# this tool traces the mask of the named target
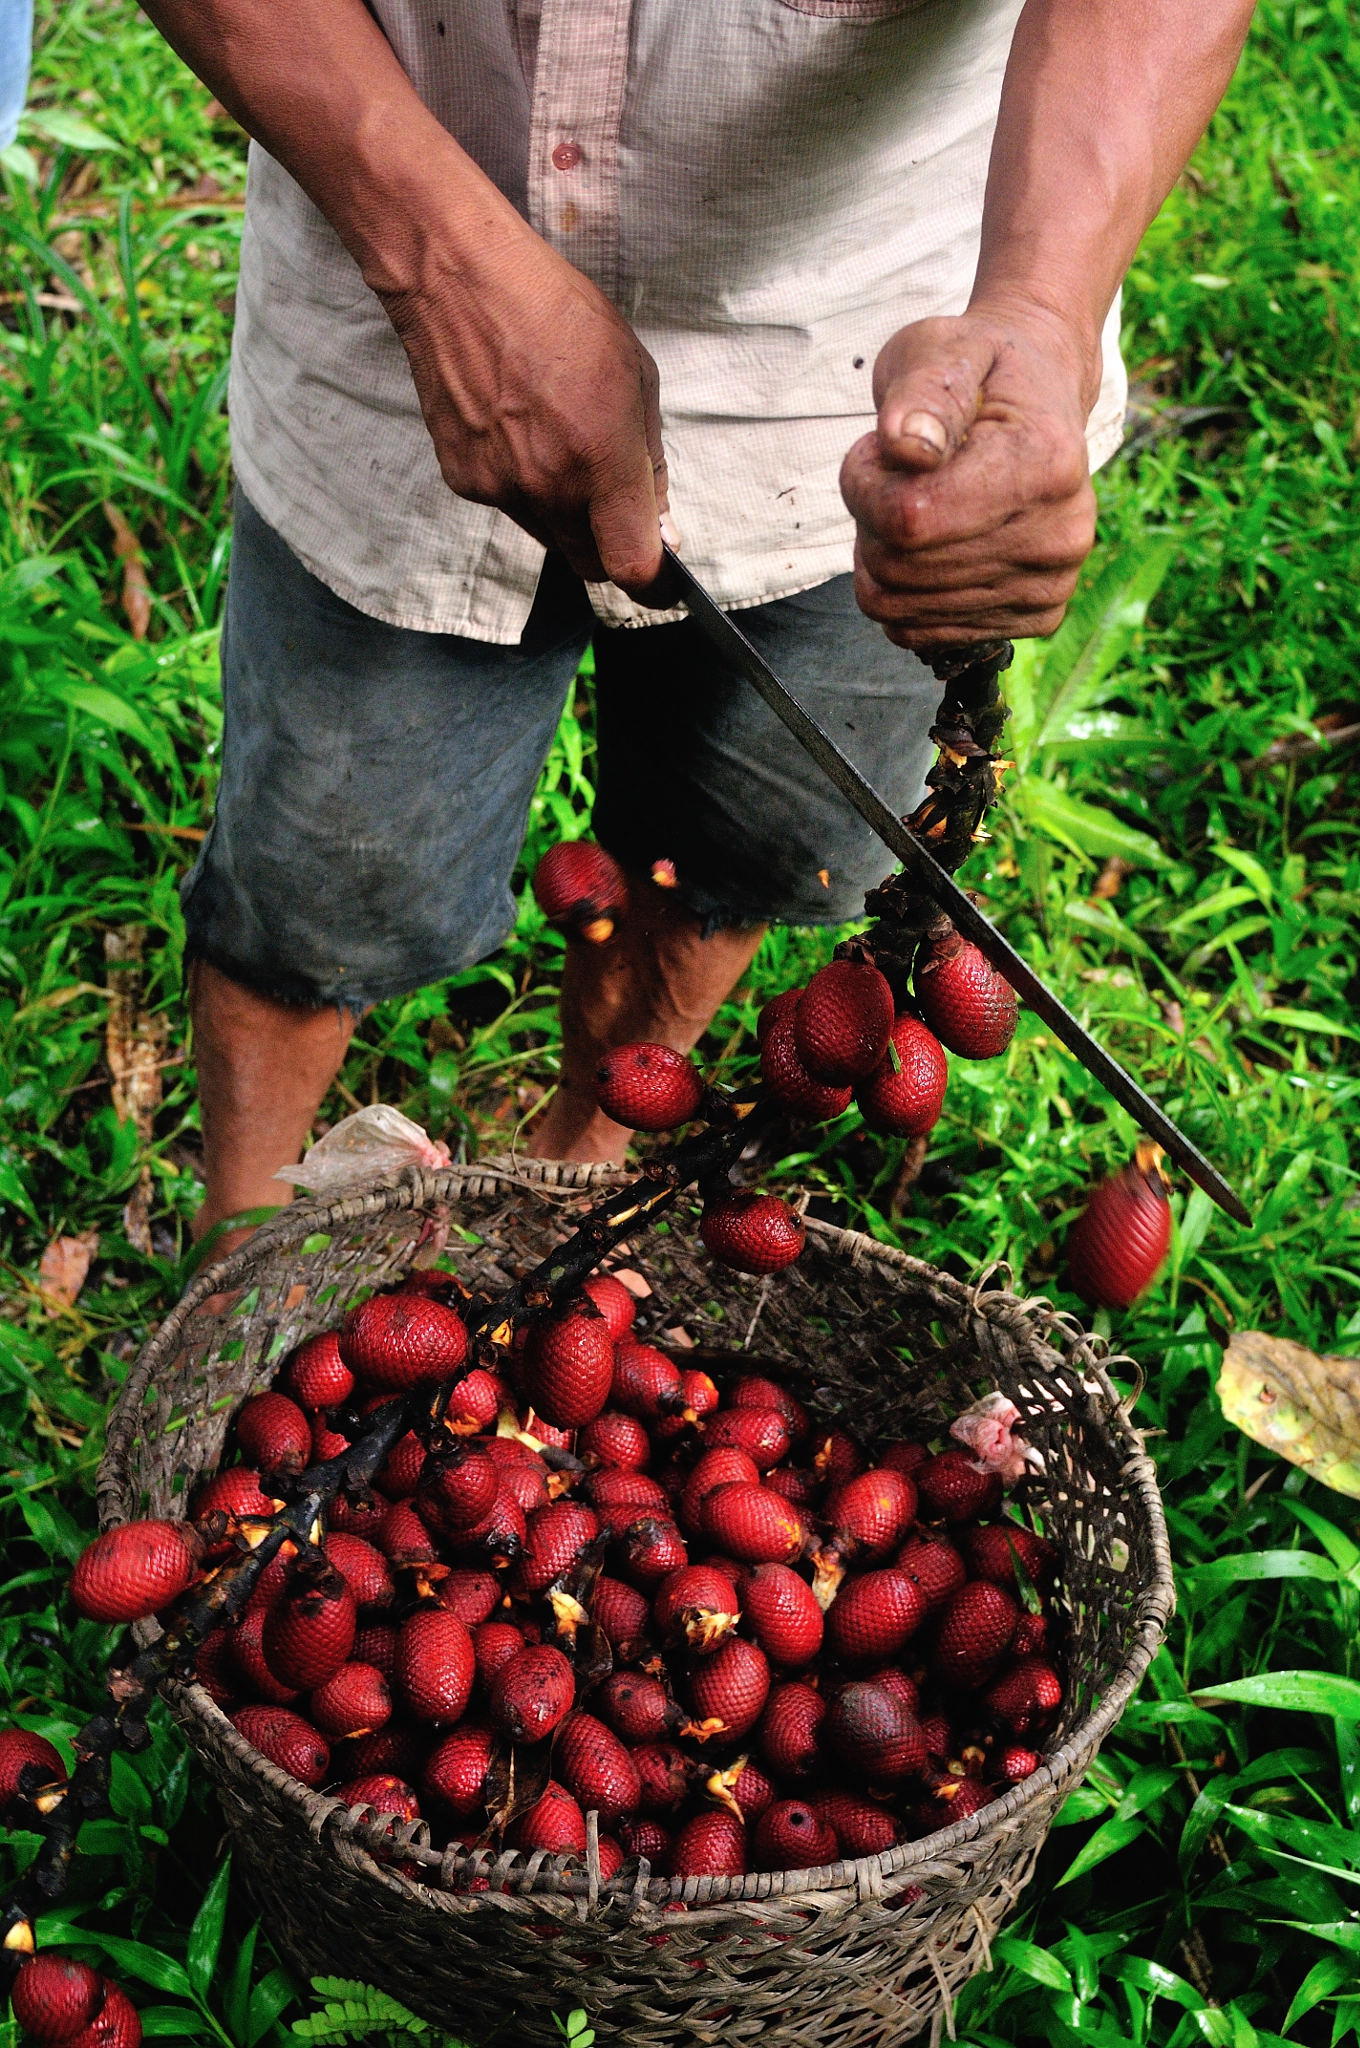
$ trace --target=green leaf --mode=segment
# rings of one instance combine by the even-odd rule
[[[1053,1827],[1083,1823],[1110,1811],[1111,1801],[1093,1785],[1080,1785],[1069,1795],[1052,1822]]]
[[[1026,777],[1013,790],[1014,805],[1027,822],[1082,855],[1102,860],[1117,856],[1135,867],[1162,868],[1171,864],[1157,841],[1147,834],[1125,824],[1113,813],[1067,794],[1052,783],[1036,777]]]
[[[1275,1006],[1263,1012],[1261,1017],[1253,1020],[1253,1028],[1257,1029],[1266,1024],[1276,1024],[1295,1029],[1360,1041],[1360,1030],[1316,1011],[1292,1008],[1288,1006]],[[1259,921],[1253,920],[1253,925],[1260,929]]]
[[[992,1954],[1021,1974],[1052,1989],[1073,1994],[1072,1978],[1066,1966],[1052,1951],[1013,1936],[1004,1936],[992,1945]]]
[[[1145,1825],[1139,1818],[1110,1819],[1099,1827],[1079,1852],[1058,1883],[1056,1889],[1069,1883],[1122,1850],[1145,1832]]]
[[[1283,2023],[1283,2032],[1287,2034],[1296,2022],[1323,2000],[1342,1988],[1355,1982],[1355,1968],[1338,1955],[1324,1957],[1312,1967],[1296,1990]]]
[[[1285,1920],[1275,1924],[1291,1927],[1316,1939],[1327,1942],[1349,1954],[1360,1954],[1360,1920],[1346,1920],[1338,1922],[1301,1921]]]
[[[258,1920],[248,1930],[241,1942],[221,1989],[222,2006],[228,2029],[241,2048],[245,2048],[249,2023],[249,2003],[251,1979],[260,1928]]]
[[[1304,1551],[1278,1550],[1233,1554],[1190,1569],[1181,1575],[1186,1585],[1196,1592],[1245,1581],[1304,1579],[1334,1582],[1342,1576],[1332,1559]]]
[[[143,2033],[145,2037],[181,2038],[200,2037],[213,2031],[208,2017],[191,2007],[180,2005],[144,2007],[140,2012]]]
[[[251,1993],[243,2048],[253,2048],[270,2029],[295,1996],[292,1980],[284,1970],[277,1968],[260,1980]]]
[[[121,144],[83,117],[65,109],[31,109],[26,111],[21,125],[58,144],[85,153],[122,149]]]
[[[151,752],[163,751],[139,712],[123,698],[101,686],[87,683],[63,682],[58,693],[64,702],[102,723],[137,740]]]
[[[1119,1981],[1131,1984],[1152,1996],[1170,1999],[1190,2011],[1202,2010],[1206,2001],[1188,1982],[1161,1964],[1140,1956],[1123,1956],[1114,1962],[1111,1973]]]
[[[1266,1673],[1218,1685],[1194,1696],[1205,1704],[1236,1703],[1322,1714],[1360,1722],[1360,1683],[1330,1672],[1285,1671]]]
[[[1360,1547],[1332,1522],[1312,1508],[1291,1497],[1284,1497],[1283,1505],[1316,1536],[1326,1552],[1343,1572],[1349,1574],[1360,1564]]]
[[[230,1883],[231,1859],[229,1852],[209,1885],[190,1931],[186,1954],[186,1970],[195,1993],[204,1999],[214,1977],[222,1942]]]
[[[42,1225],[30,1191],[27,1169],[7,1147],[0,1147],[0,1201],[17,1208],[41,1229]]]
[[[174,1996],[192,2000],[193,1988],[183,1966],[175,1960],[147,1944],[87,1928],[82,1930],[79,1938],[99,1947],[120,1970]]]

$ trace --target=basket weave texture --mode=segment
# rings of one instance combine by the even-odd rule
[[[538,2044],[560,2041],[551,2013],[584,2005],[602,2042],[645,2048],[768,2041],[792,2048],[890,2048],[952,2028],[953,1993],[989,1959],[989,1941],[1028,1880],[1054,1815],[1137,1687],[1161,1639],[1173,1599],[1169,1551],[1154,1473],[1102,1364],[1103,1346],[1043,1303],[973,1288],[868,1238],[812,1221],[798,1265],[761,1282],[717,1268],[697,1243],[696,1215],[681,1201],[666,1232],[648,1231],[618,1259],[652,1282],[638,1327],[773,1361],[821,1422],[842,1421],[862,1437],[939,1433],[950,1416],[993,1387],[1011,1397],[1046,1465],[1012,1496],[1038,1513],[1061,1558],[1057,1600],[1067,1617],[1065,1708],[1041,1770],[970,1820],[880,1855],[817,1870],[670,1882],[635,1864],[601,1887],[597,1859],[430,1850],[423,1822],[400,1827],[408,1875],[374,1859],[380,1832],[372,1816],[302,1787],[256,1753],[196,1684],[168,1684],[166,1699],[215,1785],[271,1937],[301,1973],[365,1978],[461,2036]],[[416,1172],[336,1202],[297,1202],[194,1283],[136,1363],[111,1418],[98,1488],[102,1524],[178,1511],[220,1459],[235,1408],[266,1385],[294,1345],[337,1322],[352,1299],[444,1251],[468,1282],[500,1290],[562,1239],[615,1178],[600,1168],[496,1163]]]

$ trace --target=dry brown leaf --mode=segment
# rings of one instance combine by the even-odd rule
[[[1225,1352],[1217,1390],[1225,1416],[1249,1437],[1301,1468],[1334,1491],[1360,1499],[1360,1359],[1319,1355],[1299,1344],[1258,1331],[1245,1331],[1233,1335]]]
[[[123,564],[122,604],[134,640],[142,640],[147,637],[151,616],[151,600],[144,557],[135,533],[122,512],[110,502],[105,502],[103,510],[114,537],[114,554]]]
[[[105,1052],[111,1077],[113,1105],[121,1120],[133,1119],[143,1146],[151,1144],[156,1113],[162,1098],[162,1067],[168,1040],[168,1025],[164,1015],[143,1010],[145,927],[132,925],[106,932],[104,946],[108,978],[108,1007]],[[149,1165],[143,1165],[137,1186],[125,1206],[123,1222],[129,1244],[146,1256],[152,1251],[149,1218],[151,1175]]]
[[[48,1314],[55,1317],[74,1304],[83,1287],[93,1260],[98,1254],[100,1239],[98,1231],[91,1230],[78,1236],[59,1236],[50,1241],[42,1255],[39,1267],[39,1292]]]

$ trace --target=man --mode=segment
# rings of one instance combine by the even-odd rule
[[[219,813],[185,894],[208,1185],[198,1229],[280,1196],[274,1170],[296,1160],[362,1007],[463,967],[500,942],[529,795],[580,654],[595,639],[601,761],[595,831],[631,871],[634,908],[613,944],[569,949],[563,988],[563,1082],[531,1139],[545,1156],[619,1159],[628,1138],[595,1108],[589,1076],[603,1047],[638,1036],[690,1047],[748,962],[766,923],[850,917],[884,856],[743,683],[723,673],[665,589],[660,534],[670,518],[693,565],[901,810],[918,797],[936,685],[913,650],[1055,629],[1094,534],[1090,470],[1119,444],[1118,288],[1130,256],[1225,90],[1250,16],[1241,0],[778,0],[264,0],[146,0],[152,18],[254,137],[231,394],[238,502],[223,659],[227,719]],[[681,887],[667,896],[646,878],[656,858],[673,859]]]

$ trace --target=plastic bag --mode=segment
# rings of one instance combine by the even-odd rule
[[[951,1437],[975,1453],[973,1461],[978,1470],[998,1472],[1007,1487],[1015,1484],[1028,1467],[1044,1470],[1042,1454],[1014,1431],[1014,1426],[1021,1418],[1019,1409],[1003,1394],[996,1392],[984,1397],[954,1420],[950,1427]]]
[[[368,1184],[412,1166],[435,1170],[450,1165],[450,1149],[441,1141],[433,1141],[425,1130],[391,1106],[382,1104],[364,1108],[344,1118],[307,1152],[300,1163],[281,1169],[273,1177],[318,1195],[335,1196],[339,1191]]]

